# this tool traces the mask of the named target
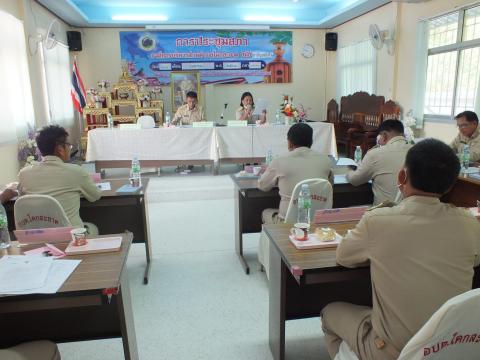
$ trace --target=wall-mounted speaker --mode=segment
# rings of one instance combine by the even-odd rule
[[[329,32],[325,34],[325,50],[328,51],[336,51],[337,49],[338,38],[338,34],[333,32]]]
[[[69,49],[69,51],[82,51],[81,33],[78,31],[67,31],[67,38]]]

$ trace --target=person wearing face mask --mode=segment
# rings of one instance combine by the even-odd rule
[[[455,119],[457,123],[457,127],[459,128],[459,133],[450,145],[454,151],[458,154],[463,152],[464,145],[469,145],[470,151],[470,162],[476,162],[480,161],[480,131],[478,127],[479,120],[476,113],[471,111],[464,111],[456,116]]]
[[[266,121],[266,109],[259,115],[255,115],[253,114],[255,106],[253,99],[253,95],[249,92],[244,92],[241,97],[240,107],[236,110],[236,120],[247,120],[248,124],[257,124],[255,123],[264,124]]]
[[[404,135],[404,128],[402,122],[398,120],[385,120],[379,127],[379,135],[377,141],[380,146],[369,150],[356,170],[353,168],[346,174],[346,178],[352,185],[357,186],[364,184],[372,179],[372,188],[374,196],[374,206],[383,202],[395,200],[397,194],[396,179],[396,175],[403,163],[407,152],[412,146],[406,143]]]
[[[175,125],[179,124],[182,125],[191,125],[195,122],[205,121],[205,117],[203,109],[198,103],[198,98],[197,93],[193,91],[189,91],[186,95],[186,99],[187,103],[179,107],[176,112],[172,120],[172,124]]]
[[[356,227],[345,236],[337,248],[336,257],[338,264],[350,268],[369,266],[371,275],[373,307],[362,306],[341,302],[330,303],[322,311],[322,325],[327,349],[332,359],[338,351],[341,341],[345,341],[360,359],[397,359],[399,353],[412,336],[416,333],[440,306],[451,298],[471,289],[475,266],[480,265],[480,223],[469,211],[440,202],[440,197],[449,191],[456,181],[460,168],[458,157],[450,147],[439,140],[426,139],[413,146],[407,153],[404,164],[397,177],[399,189],[404,199],[396,206],[379,208],[366,212]]]

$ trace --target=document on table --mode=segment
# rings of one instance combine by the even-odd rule
[[[348,165],[354,166],[358,166],[356,162],[353,159],[342,157],[340,158],[339,158],[336,164],[338,166],[350,166]]]
[[[259,98],[260,99],[257,99],[253,113],[253,115],[261,115],[268,107],[269,102],[268,101],[267,99],[263,99]]]
[[[0,294],[8,294],[20,291],[28,291],[32,292],[37,289],[45,285],[49,272],[53,262],[53,258],[39,257],[29,257],[21,255],[13,256],[7,255],[9,256],[3,256],[0,260]]]
[[[102,191],[107,191],[111,190],[111,186],[110,182],[104,182],[100,183],[96,183],[96,186]]]

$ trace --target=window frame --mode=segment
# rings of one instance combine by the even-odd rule
[[[480,47],[480,38],[471,40],[463,41],[465,13],[470,9],[477,7],[480,7],[480,3],[469,5],[454,11],[431,18],[427,21],[429,22],[438,18],[446,16],[450,14],[458,13],[459,14],[457,27],[458,26],[456,42],[452,44],[437,47],[430,49],[428,45],[429,36],[427,36],[427,65],[429,56],[452,52],[457,52],[453,94],[452,107],[450,115],[444,115],[428,114],[424,112],[423,116],[425,121],[445,122],[449,122],[456,116],[455,111],[457,98],[459,70],[460,70],[461,52],[468,49]],[[425,98],[427,89],[425,87],[423,95],[425,102]],[[479,87],[476,92],[480,91]],[[423,110],[425,112],[425,104]]]

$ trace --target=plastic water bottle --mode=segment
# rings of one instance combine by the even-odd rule
[[[111,114],[109,112],[107,115],[107,125],[109,129],[112,129],[113,127],[113,118]]]
[[[169,127],[171,123],[171,119],[170,114],[167,110],[165,117],[165,123],[167,127]]]
[[[276,118],[276,123],[277,125],[280,124],[280,113],[281,115],[280,109],[277,109],[276,111],[275,120]]]
[[[468,144],[465,144],[463,148],[462,166],[465,173],[468,170],[470,161],[470,149]]]
[[[266,157],[266,165],[269,166],[273,159],[273,154],[271,149],[268,149]]]
[[[311,196],[310,189],[308,184],[302,184],[300,193],[298,197],[298,208],[297,223],[303,223],[308,224],[308,229],[310,226],[310,222],[311,200]]]
[[[360,164],[362,160],[362,150],[360,146],[356,146],[356,149],[354,155],[354,161],[358,164]]]
[[[141,171],[140,162],[137,157],[134,157],[132,161],[130,176],[130,181],[132,186],[137,187],[138,187],[142,185],[141,180]]]
[[[0,249],[5,249],[9,247],[10,247],[10,238],[8,228],[8,222],[6,212],[2,205],[0,203]]]

